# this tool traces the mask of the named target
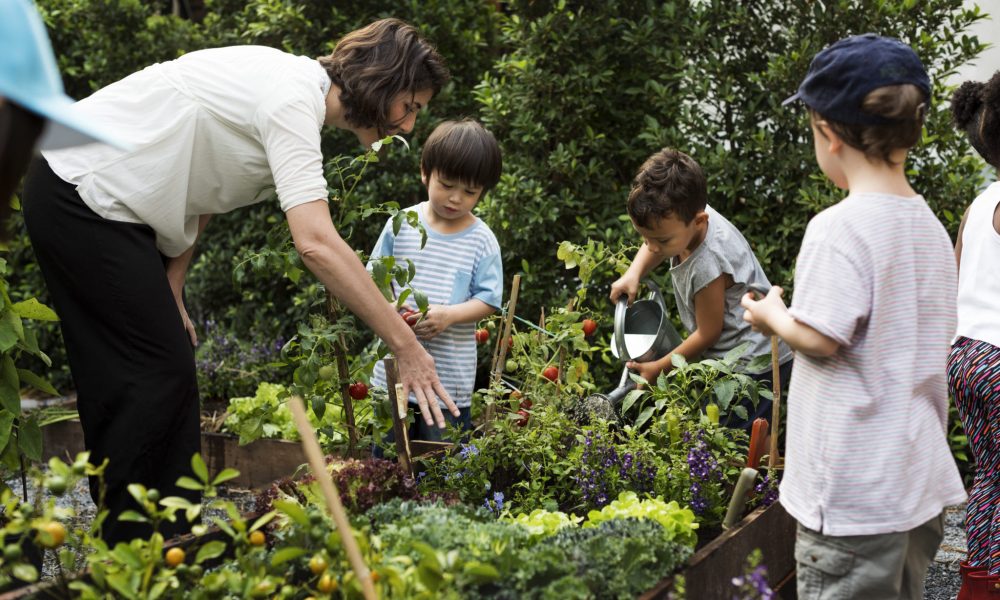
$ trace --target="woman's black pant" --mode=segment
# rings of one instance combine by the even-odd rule
[[[123,510],[141,510],[126,489],[133,482],[159,490],[162,496],[181,496],[197,502],[200,494],[176,487],[177,478],[191,474],[191,456],[200,451],[199,402],[193,351],[167,280],[163,257],[156,248],[154,231],[147,225],[107,220],[96,214],[82,201],[74,186],[60,179],[42,158],[36,158],[26,177],[22,204],[25,223],[54,308],[58,314],[78,398],[78,408],[91,463],[98,465],[107,458],[103,506],[110,510],[101,535],[110,544],[150,535],[151,530],[144,524],[117,520]],[[159,530],[167,537],[188,531],[190,526],[180,513],[177,523],[163,523]],[[96,477],[90,480],[92,498],[101,507],[102,500]]]

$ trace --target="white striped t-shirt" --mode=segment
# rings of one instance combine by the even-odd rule
[[[963,502],[966,494],[946,439],[948,404],[946,364],[956,324],[956,268],[949,236],[922,198],[857,193],[818,214],[809,223],[797,261],[792,316],[841,344],[836,354],[823,359],[796,353],[789,393],[786,468],[780,489],[781,504],[804,526],[831,536],[868,535],[907,531],[938,515],[945,506]]]
[[[410,286],[426,294],[430,304],[453,305],[476,299],[496,308],[500,308],[502,297],[502,267],[500,249],[494,234],[484,222],[476,217],[475,223],[459,233],[443,234],[432,229],[424,217],[428,204],[424,202],[408,210],[417,212],[428,237],[425,247],[420,248],[421,233],[404,222],[397,236],[393,235],[391,219],[385,226],[372,252],[372,258],[394,255],[398,264],[408,259],[415,264],[415,274]],[[458,407],[470,407],[477,366],[477,349],[474,332],[477,323],[461,323],[452,326],[433,338],[420,341],[434,359],[439,379]],[[372,380],[374,385],[386,386],[384,365],[380,361],[376,365]],[[405,303],[414,311],[417,307],[411,296]],[[396,295],[402,290],[393,282]],[[417,402],[412,392],[408,401]]]

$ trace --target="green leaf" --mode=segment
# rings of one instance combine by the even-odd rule
[[[59,319],[56,313],[50,308],[41,303],[35,298],[13,304],[12,309],[16,314],[23,318],[44,321],[58,321]]]
[[[476,582],[481,584],[498,580],[501,577],[499,571],[493,566],[489,564],[476,561],[470,561],[464,565],[463,571],[465,575],[469,576]]]
[[[230,468],[226,468],[218,474],[212,482],[212,486],[216,486],[220,484],[233,479],[239,477],[240,473],[238,470]]]
[[[13,423],[16,416],[12,413],[6,410],[0,410],[0,450],[6,448],[8,442],[13,428]]]
[[[22,421],[18,435],[18,439],[21,450],[27,458],[38,463],[42,460],[42,434],[36,418],[33,417]]]
[[[195,558],[195,564],[199,564],[207,560],[211,560],[220,556],[225,552],[226,546],[224,542],[215,540],[217,541],[210,541],[199,548]]]
[[[748,411],[743,405],[737,405],[732,409],[732,413],[740,419],[745,421],[748,417]]]
[[[145,516],[133,510],[126,510],[119,515],[119,520],[122,521],[145,523],[149,522],[149,519]]]
[[[717,403],[723,411],[727,411],[735,393],[736,387],[736,382],[731,379],[721,379],[714,384],[714,393],[717,399]]]
[[[7,310],[0,319],[0,352],[6,352],[15,346],[17,342],[24,339],[24,331],[21,319],[13,310]]]
[[[297,547],[284,547],[273,554],[271,561],[271,566],[277,566],[300,557],[308,553],[309,551],[303,548]]]
[[[25,369],[17,369],[17,372],[21,381],[26,384],[31,386],[38,390],[54,396],[59,396],[59,392],[47,381],[30,371]]]
[[[639,429],[652,415],[654,411],[654,406],[649,406],[643,410],[637,418],[634,426]]]
[[[751,360],[748,363],[745,370],[749,373],[761,373],[767,366],[771,364],[771,356],[768,354],[763,354],[755,357]]]
[[[750,341],[745,341],[727,352],[722,360],[729,364],[735,364],[747,351],[751,344]]]
[[[18,416],[21,412],[20,391],[20,381],[17,370],[12,359],[9,355],[4,355],[0,361],[0,404],[5,409]]]
[[[15,563],[12,569],[12,573],[15,578],[30,583],[37,581],[39,574],[37,569],[31,563]]]
[[[204,490],[204,484],[186,476],[182,476],[177,480],[176,485],[184,489],[193,490]]]
[[[191,462],[192,469],[195,475],[204,483],[209,483],[209,476],[207,467],[202,457],[199,453],[195,453],[192,457]]]
[[[628,411],[639,397],[640,397],[645,393],[644,390],[631,390],[625,397],[622,403],[621,408],[621,412],[624,413]]]
[[[671,355],[671,362],[674,367],[680,369],[686,367],[688,363],[685,357],[680,354],[675,353]]]
[[[278,500],[273,503],[274,507],[289,517],[292,521],[301,526],[310,526],[310,521],[308,515],[304,509],[298,504],[294,502],[282,500]]]
[[[143,566],[142,558],[134,548],[128,544],[120,541],[111,552],[111,555],[124,565],[129,567],[134,570],[140,570]]]

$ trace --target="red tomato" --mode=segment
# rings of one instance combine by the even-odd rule
[[[597,329],[597,324],[594,320],[590,319],[584,319],[582,323],[583,333],[588,337],[592,335]]]
[[[348,389],[350,397],[355,400],[361,400],[368,396],[368,387],[364,382],[358,381],[351,384]]]
[[[516,421],[516,424],[520,427],[526,426],[528,422],[530,417],[530,413],[528,413],[526,409],[521,409],[516,412],[521,418]]]
[[[483,328],[476,330],[475,335],[476,342],[480,344],[486,343],[489,340],[490,334],[488,329]]]
[[[554,382],[558,380],[559,376],[559,369],[554,366],[547,366],[542,372],[542,376],[550,381]]]

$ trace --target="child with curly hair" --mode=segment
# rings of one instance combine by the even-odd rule
[[[987,592],[1000,590],[1000,271],[995,267],[1000,261],[1000,183],[994,182],[971,203],[962,219],[955,247],[959,270],[957,336],[953,344],[948,366],[949,387],[967,435],[975,464],[974,480],[967,506],[966,527],[968,553],[966,562],[961,565],[962,585],[958,598],[964,600],[985,597]],[[1000,71],[987,82],[965,82],[953,94],[951,109],[955,125],[966,133],[971,144],[988,164],[1000,169]]]

